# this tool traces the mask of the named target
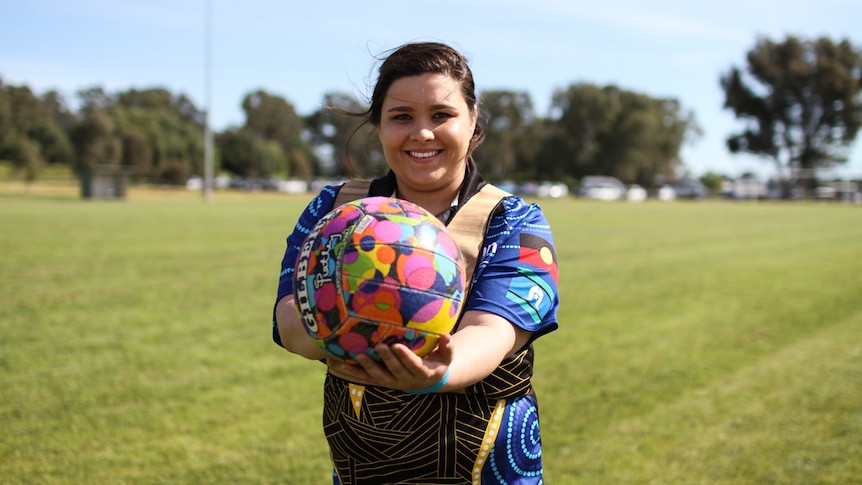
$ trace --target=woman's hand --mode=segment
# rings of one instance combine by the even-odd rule
[[[362,382],[394,389],[409,390],[425,389],[441,382],[454,358],[454,347],[451,335],[442,334],[434,351],[423,358],[416,355],[404,344],[379,344],[373,348],[382,361],[378,362],[364,354],[357,356],[355,364],[329,360],[329,365],[335,367],[338,373]],[[450,389],[440,388],[445,391]]]
[[[424,358],[420,358],[402,344],[387,345],[379,344],[374,349],[381,359],[380,363],[365,355],[358,356],[356,365],[330,359],[327,363],[342,377],[369,384],[410,391],[424,389],[439,384],[448,371],[450,375],[445,385],[434,390],[440,392],[457,392],[484,379],[508,356],[522,349],[529,341],[532,334],[516,327],[502,317],[487,312],[469,311],[464,316],[456,333],[441,335],[437,348]]]

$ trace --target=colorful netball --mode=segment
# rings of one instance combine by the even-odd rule
[[[438,219],[421,207],[401,199],[382,197],[367,197],[337,207],[318,222],[305,239],[295,266],[294,293],[297,310],[308,333],[333,357],[349,361],[364,353],[379,361],[373,347],[379,343],[403,343],[418,355],[425,356],[435,348],[440,334],[450,332],[458,319],[465,291],[465,264],[459,249],[446,228]]]

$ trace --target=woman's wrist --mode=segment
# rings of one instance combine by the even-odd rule
[[[434,393],[443,387],[448,382],[450,375],[450,371],[448,367],[445,373],[440,381],[433,385],[425,388],[413,390],[405,390],[406,393],[411,394],[418,395]]]

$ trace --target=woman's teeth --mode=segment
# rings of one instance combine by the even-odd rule
[[[417,158],[429,158],[434,156],[438,154],[439,150],[438,151],[424,152],[409,152],[410,155]]]

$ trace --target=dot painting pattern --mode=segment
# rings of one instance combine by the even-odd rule
[[[534,401],[526,397],[512,399],[501,414],[499,423],[494,424],[496,439],[480,482],[473,483],[494,484],[533,483],[542,484],[542,480],[541,443],[539,431],[538,411]]]

